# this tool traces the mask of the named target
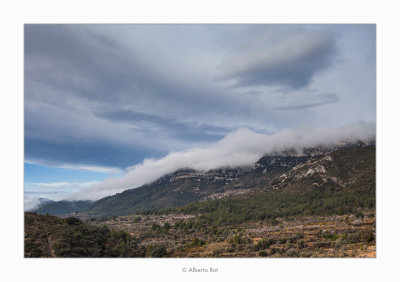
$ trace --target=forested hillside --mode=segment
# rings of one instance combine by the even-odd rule
[[[135,239],[126,232],[111,230],[105,226],[99,227],[89,225],[76,218],[69,218],[61,219],[57,217],[48,215],[40,215],[33,213],[25,213],[24,224],[24,239],[25,257],[137,257],[144,256],[143,248],[139,247]]]

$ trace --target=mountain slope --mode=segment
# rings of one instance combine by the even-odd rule
[[[335,151],[315,159],[311,159],[306,162],[293,167],[290,171],[279,176],[272,184],[272,189],[281,189],[285,188],[285,191],[295,191],[304,190],[309,191],[316,188],[321,188],[332,187],[332,189],[348,191],[356,189],[366,189],[367,187],[375,189],[375,146],[366,146],[368,147],[351,148],[347,148]]]
[[[241,223],[253,220],[301,215],[312,215],[349,214],[364,208],[371,209],[375,208],[375,146],[342,149],[298,165],[274,180],[270,188],[259,191],[254,190],[250,193],[221,199],[192,203],[184,206],[161,211],[152,211],[156,213],[179,213],[200,215],[203,223],[220,225]]]
[[[174,173],[167,175],[152,183],[138,188],[127,190],[121,193],[98,200],[86,208],[83,212],[90,216],[116,216],[133,214],[138,211],[150,210],[181,206],[193,202],[203,200],[209,198],[218,198],[239,193],[248,192],[242,190],[263,189],[270,186],[272,180],[293,167],[314,157],[311,154],[297,154],[294,150],[291,150],[262,157],[252,168],[222,169],[212,170],[205,172],[197,172],[190,169],[180,170]]]
[[[172,207],[182,205],[199,200],[218,191],[220,188],[236,180],[248,172],[250,168],[243,168],[241,169],[223,169],[213,170],[206,172],[199,172],[189,169],[180,170],[174,173],[167,175],[152,183],[138,188],[127,190],[121,193],[101,199],[88,206],[84,211],[86,214],[94,216],[103,216],[126,215],[132,214],[140,210],[145,210]]]
[[[295,190],[309,191],[315,187],[334,187],[340,190],[355,181],[359,184],[367,178],[361,177],[357,174],[365,168],[361,166],[373,164],[373,168],[369,167],[369,171],[375,178],[375,171],[374,146],[362,142],[353,144],[343,144],[339,146],[319,146],[306,148],[300,153],[292,149],[266,155],[254,164],[253,168],[219,169],[202,172],[195,171],[191,169],[182,169],[160,178],[152,183],[111,196],[103,198],[92,203],[77,203],[64,201],[51,203],[40,208],[37,212],[58,215],[69,213],[80,213],[85,216],[94,217],[129,215],[139,211],[163,209],[186,205],[193,202],[230,197],[256,191]],[[376,179],[369,179],[370,184]],[[69,206],[75,205],[74,209]]]
[[[43,205],[33,211],[39,214],[63,215],[73,214],[81,212],[82,210],[92,203],[92,201],[60,201],[54,202],[56,201],[52,201],[48,203]]]

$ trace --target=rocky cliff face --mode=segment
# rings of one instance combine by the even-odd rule
[[[291,168],[312,158],[308,155],[303,155],[305,156],[300,155],[294,156],[296,155],[287,155],[283,154],[281,155],[277,154],[275,155],[267,155],[263,157],[253,165],[253,170],[258,173],[263,173],[263,174],[280,170],[286,170]]]
[[[305,162],[299,164],[295,166],[290,170],[282,174],[271,183],[271,189],[307,189],[309,190],[314,188],[329,187],[333,189],[345,189],[360,188],[353,185],[355,183],[359,186],[368,186],[375,185],[375,146],[353,146],[331,152],[317,158],[311,158]]]
[[[251,171],[251,167],[240,168],[232,169],[228,168],[222,169],[218,169],[201,172],[202,171],[196,171],[192,169],[182,169],[175,172],[171,174],[164,176],[155,182],[161,185],[167,185],[171,183],[174,183],[180,180],[188,181],[192,181],[193,183],[197,183],[201,186],[213,183],[225,185],[237,180],[242,176]]]

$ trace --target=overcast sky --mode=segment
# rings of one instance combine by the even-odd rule
[[[109,177],[123,179],[131,168],[142,164],[145,159],[164,160],[172,153],[192,152],[200,148],[216,148],[234,136],[244,139],[250,136],[277,136],[286,130],[303,132],[313,128],[336,129],[355,125],[362,135],[374,130],[376,98],[375,25],[25,25],[25,198],[40,196],[59,199],[88,187],[93,191]],[[118,191],[131,184],[125,181]]]

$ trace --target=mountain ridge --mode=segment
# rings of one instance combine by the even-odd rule
[[[296,166],[315,160],[338,150],[374,146],[374,141],[350,143],[345,143],[333,146],[315,146],[305,148],[300,152],[292,148],[264,155],[251,167],[233,168],[223,168],[206,171],[198,171],[188,168],[180,169],[172,173],[163,176],[151,183],[137,188],[129,189],[117,194],[109,196],[88,204],[73,212],[88,217],[129,215],[139,211],[169,208],[184,205],[193,202],[225,197],[254,191],[278,189],[284,187],[288,180],[278,185],[277,179]],[[56,201],[52,206],[58,206]],[[46,205],[40,209],[45,210]]]

